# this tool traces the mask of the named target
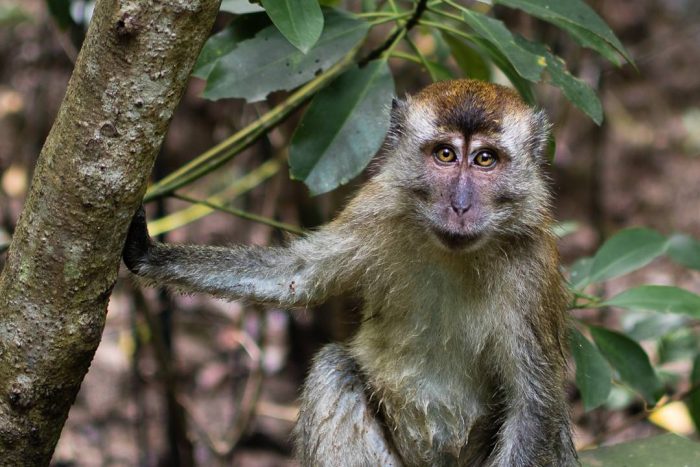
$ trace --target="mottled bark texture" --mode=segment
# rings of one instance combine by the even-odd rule
[[[101,338],[109,296],[117,276],[122,247],[129,222],[144,193],[146,181],[172,115],[185,88],[191,68],[211,28],[219,7],[219,0],[98,0],[92,22],[58,115],[39,158],[26,205],[18,224],[0,280],[0,464],[16,466],[48,464],[69,410]]]

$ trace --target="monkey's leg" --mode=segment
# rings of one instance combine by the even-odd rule
[[[365,391],[365,385],[359,369],[345,347],[337,344],[330,344],[323,348],[315,358],[312,368],[304,387],[299,417],[294,433],[297,457],[303,466],[326,466],[339,467],[362,466],[401,466],[402,464],[387,436],[388,432],[377,418],[376,410],[369,404]]]

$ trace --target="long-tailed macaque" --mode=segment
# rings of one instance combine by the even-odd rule
[[[363,321],[357,334],[349,343],[328,345],[317,354],[301,397],[301,411],[295,431],[296,453],[303,466],[445,466],[452,465],[516,467],[577,465],[564,391],[566,318],[567,293],[560,275],[554,236],[551,231],[550,200],[544,169],[549,126],[543,113],[531,109],[509,88],[472,80],[435,82],[414,96],[393,103],[391,127],[376,172],[334,221],[284,247],[220,247],[159,244],[149,239],[142,211],[132,222],[123,257],[130,270],[152,283],[169,285],[185,291],[294,307],[314,305],[337,293],[351,291],[363,298]]]

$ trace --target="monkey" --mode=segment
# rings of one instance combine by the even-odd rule
[[[156,243],[149,237],[143,210],[136,214],[128,231],[123,257],[128,268],[147,283],[168,285],[183,291],[292,307],[306,307],[321,303],[330,296],[349,291],[363,299],[362,323],[350,342],[328,344],[315,357],[301,395],[300,415],[293,432],[296,456],[303,466],[485,466],[514,467],[578,465],[564,390],[567,290],[562,279],[552,222],[546,151],[550,126],[544,113],[529,106],[510,87],[464,79],[437,82],[392,104],[389,129],[372,175],[332,222],[281,247],[216,247]]]

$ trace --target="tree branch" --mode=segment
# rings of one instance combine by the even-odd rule
[[[116,278],[127,227],[146,190],[146,181],[176,105],[183,94],[192,66],[211,28],[219,8],[219,0],[162,0],[157,2],[97,0],[94,14],[59,113],[39,157],[27,201],[15,232],[0,279],[0,457],[3,465],[48,465],[66,418],[101,338],[109,297]]]

